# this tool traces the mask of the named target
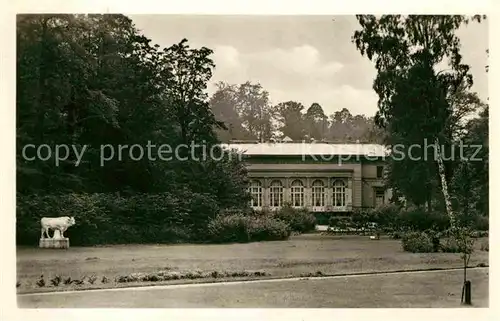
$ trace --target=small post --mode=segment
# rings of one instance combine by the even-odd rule
[[[464,284],[465,292],[465,299],[464,304],[467,305],[471,305],[471,283],[470,281],[466,281]]]
[[[461,303],[465,305],[472,305],[471,298],[471,282],[467,280],[466,282],[465,280],[462,290],[462,298]]]

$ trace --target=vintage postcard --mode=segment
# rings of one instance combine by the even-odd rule
[[[117,11],[110,8],[96,12],[17,12],[12,19],[15,42],[15,138],[15,295],[18,310],[57,308],[188,308],[373,309],[383,309],[461,308],[462,313],[492,306],[490,290],[490,210],[489,137],[490,17],[484,9],[469,13],[367,14],[343,13],[289,14],[186,13]]]

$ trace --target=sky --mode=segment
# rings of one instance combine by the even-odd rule
[[[291,100],[301,102],[306,108],[315,102],[320,104],[327,115],[346,107],[353,115],[360,114],[373,116],[377,109],[377,96],[372,87],[376,72],[374,64],[360,54],[350,39],[359,26],[354,16],[274,16],[170,15],[129,15],[138,29],[155,43],[163,47],[179,42],[183,38],[188,39],[191,47],[207,46],[214,51],[213,57],[216,67],[208,90],[209,94],[213,93],[217,82],[222,81],[232,84],[240,84],[247,81],[258,82],[268,91],[273,104]],[[484,101],[488,96],[487,72],[486,74],[488,39],[488,21],[473,23],[456,31],[461,40],[463,60],[470,65],[474,81],[473,89]]]

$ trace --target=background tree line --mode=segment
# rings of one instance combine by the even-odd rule
[[[210,105],[217,119],[222,121],[227,125],[227,129],[218,129],[217,132],[221,141],[226,142],[233,140],[254,140],[266,142],[275,139],[279,140],[287,136],[295,141],[310,140],[344,143],[356,142],[379,143],[383,142],[384,132],[375,125],[374,118],[363,115],[352,115],[348,109],[344,108],[330,115],[326,115],[321,105],[314,103],[307,108],[302,103],[294,101],[281,102],[277,104],[272,103],[269,94],[260,83],[253,83],[248,81],[242,84],[230,84],[222,82],[217,83],[217,89],[210,99]]]

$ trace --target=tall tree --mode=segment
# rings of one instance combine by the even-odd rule
[[[299,141],[304,139],[306,132],[304,116],[302,113],[304,106],[300,103],[293,101],[289,101],[287,102],[283,102],[278,104],[275,108],[277,116],[277,120],[280,125],[279,129],[283,134],[283,135],[288,137],[295,141]]]
[[[267,141],[272,138],[275,127],[273,123],[274,112],[269,100],[269,94],[259,83],[253,84],[247,81],[238,87],[237,100],[237,111],[241,118],[243,126],[253,137],[260,141]]]
[[[460,53],[460,40],[454,32],[462,25],[467,23],[472,19],[462,16],[417,16],[385,15],[379,18],[371,15],[356,17],[362,28],[354,33],[353,40],[360,52],[374,62],[378,72],[373,86],[379,97],[376,119],[377,123],[388,130],[388,143],[404,142],[406,156],[411,144],[423,144],[423,139],[437,143],[437,157],[431,161],[423,159],[412,161],[405,157],[406,168],[410,168],[410,163],[421,169],[417,174],[427,173],[426,178],[415,181],[412,189],[406,188],[408,176],[397,175],[398,171],[391,170],[392,181],[396,188],[402,190],[418,204],[421,200],[420,191],[434,185],[433,181],[438,177],[452,226],[454,226],[455,218],[449,197],[445,167],[442,156],[443,150],[439,145],[444,144],[446,150],[451,142],[450,120],[453,113],[449,98],[454,96],[460,86],[468,88],[472,85],[472,77],[469,71],[469,66],[463,63]],[[435,73],[435,66],[448,57],[450,69]],[[392,161],[392,167],[403,166]],[[427,203],[431,203],[427,195]],[[473,19],[480,20],[480,16]]]
[[[357,141],[362,142],[380,143],[383,136],[383,130],[376,127],[374,121],[373,117],[367,117],[363,115],[355,115],[354,117],[346,107],[341,110],[336,112],[330,116],[327,138],[334,141],[344,143],[353,143]]]
[[[461,151],[463,153],[462,157],[458,159],[457,169],[453,176],[452,187],[454,193],[455,199],[458,203],[458,211],[466,218],[473,218],[477,216],[488,216],[489,206],[488,207],[489,195],[489,154],[488,131],[488,106],[484,105],[480,112],[478,117],[469,120],[465,127],[465,134],[457,139],[457,145],[461,144],[468,147]]]
[[[327,131],[328,127],[328,118],[325,114],[322,107],[317,103],[313,103],[307,110],[305,116],[305,120],[306,124],[305,125],[308,137],[317,140],[322,140],[326,138]]]
[[[21,190],[84,191],[104,191],[110,188],[133,186],[140,188],[147,179],[137,181],[134,177],[149,177],[146,166],[136,166],[134,171],[125,171],[129,163],[125,160],[105,169],[99,166],[99,144],[118,144],[132,138],[143,137],[149,132],[156,130],[163,115],[157,112],[160,89],[151,84],[155,74],[155,68],[147,59],[148,54],[154,59],[154,48],[150,47],[147,39],[138,35],[129,18],[119,15],[20,15],[17,23],[18,61],[17,119],[18,143],[18,183]],[[47,163],[38,161],[28,162],[20,157],[21,148],[30,143],[35,145],[46,144],[89,145],[94,147],[86,152],[85,163],[78,166],[72,153],[60,166],[51,166]],[[143,110],[140,114],[130,115],[135,110]],[[139,82],[143,86],[134,86]],[[148,126],[143,125],[149,120]]]
[[[216,67],[210,56],[213,52],[211,49],[204,47],[197,49],[191,49],[187,43],[187,39],[182,39],[179,43],[164,49],[164,63],[168,72],[165,82],[167,83],[166,98],[167,102],[166,106],[167,110],[171,111],[177,121],[176,125],[179,127],[182,141],[184,144],[188,144],[192,141],[201,141],[201,139],[216,141],[213,131],[213,126],[225,128],[224,124],[216,120],[213,113],[209,107],[208,96],[206,92],[207,85],[212,76],[212,68]]]
[[[237,110],[238,100],[237,102],[238,94],[238,86],[227,84],[223,82],[216,83],[217,89],[210,99],[210,105],[216,119],[223,122],[227,128],[222,128],[216,129],[218,136],[221,141],[227,142],[232,139],[241,140],[247,140],[256,139],[243,127],[241,118]]]
[[[227,154],[220,163],[205,159],[184,161],[176,160],[160,161],[156,153],[160,144],[168,144],[173,148],[183,143],[191,146],[191,141],[205,146],[207,151],[219,142],[213,130],[223,125],[212,114],[205,90],[214,65],[210,57],[212,51],[208,48],[190,49],[185,40],[163,50],[137,31],[130,19],[122,15],[18,15],[17,27],[17,192],[28,194],[119,192],[128,193],[146,192],[155,193],[185,186],[193,190],[214,195],[222,206],[229,205],[229,199],[243,199],[245,192],[244,174],[240,163],[230,160]],[[37,159],[30,161],[25,158],[34,156],[35,152],[27,148],[28,155],[23,155],[24,147],[29,144],[38,146],[42,144],[76,146],[81,151],[84,145],[88,147],[79,165],[73,152],[58,166],[54,166],[54,155],[47,162]],[[148,141],[152,143],[151,155],[144,154],[137,160],[137,148],[134,159],[129,153],[131,145],[138,144],[146,151]],[[102,145],[110,145],[114,150],[114,156],[108,150],[105,156],[112,158],[101,165],[101,149]],[[179,152],[188,153],[190,148],[180,148]],[[118,150],[119,145],[126,146],[122,152]],[[199,147],[195,154],[203,156]],[[201,178],[207,181],[203,184],[199,183]]]
[[[348,142],[352,141],[352,135],[353,137],[352,128],[352,124],[353,116],[347,108],[343,108],[342,110],[336,112],[330,116],[330,135],[334,140]]]

